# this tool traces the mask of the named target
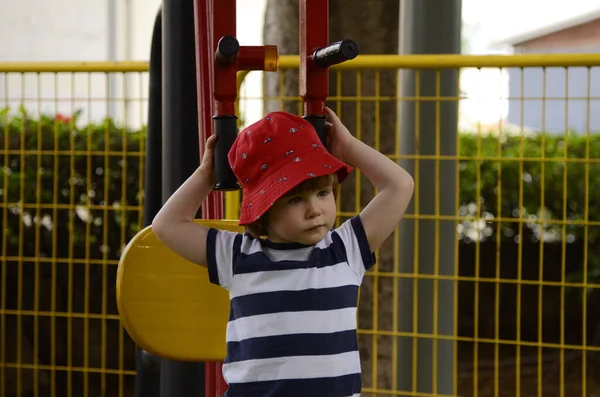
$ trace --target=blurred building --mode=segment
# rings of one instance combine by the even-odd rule
[[[600,131],[600,68],[572,67],[567,69],[558,67],[545,69],[539,68],[509,69],[509,100],[508,123],[540,131],[555,133],[563,133],[567,130],[582,133]],[[510,46],[515,54],[577,54],[600,53],[600,8],[574,18],[557,22],[544,27],[502,40],[495,45]]]
[[[99,61],[148,60],[154,20],[162,0],[20,0],[4,2],[0,14],[0,35],[3,39],[0,48],[0,62]],[[22,103],[29,113],[60,114],[67,116],[81,110],[82,122],[100,121],[107,116],[136,125],[146,117],[139,112],[145,111],[145,106],[140,106],[140,95],[147,96],[146,76],[134,75],[108,75],[101,73],[74,75],[46,73],[39,75],[33,74],[13,74],[0,76],[0,109],[9,107],[14,113]]]

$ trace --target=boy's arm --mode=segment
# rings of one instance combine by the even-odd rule
[[[327,107],[326,111],[332,123],[330,130],[331,143],[333,155],[353,165],[364,173],[378,191],[374,199],[361,211],[360,216],[369,244],[371,251],[377,250],[392,233],[404,214],[410,202],[414,189],[414,181],[410,174],[389,158],[352,136],[333,112]]]
[[[194,223],[194,219],[199,207],[212,190],[214,185],[213,163],[215,136],[213,135],[206,141],[206,148],[201,165],[173,194],[162,207],[152,222],[152,229],[157,238],[172,250],[181,256],[194,263],[206,266],[206,245],[208,228]]]

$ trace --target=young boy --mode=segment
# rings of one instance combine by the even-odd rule
[[[192,222],[196,212],[213,187],[214,135],[207,140],[206,151],[199,168],[167,201],[152,223],[153,231],[167,246],[190,261],[208,267],[210,281],[228,290],[230,294],[230,314],[227,330],[227,357],[223,366],[223,374],[228,386],[226,397],[359,396],[361,391],[361,372],[356,333],[356,318],[359,286],[367,269],[374,265],[374,252],[391,234],[405,212],[413,193],[413,180],[407,172],[385,156],[353,137],[332,110],[325,109],[330,121],[328,135],[329,151],[324,148],[311,124],[299,117],[283,112],[274,112],[240,132],[229,153],[229,161],[242,187],[243,195],[239,223],[246,226],[246,233],[240,234],[203,227]],[[335,229],[337,185],[353,170],[346,162],[353,164],[367,176],[379,192],[361,213]]]

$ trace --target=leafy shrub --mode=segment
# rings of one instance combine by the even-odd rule
[[[600,196],[600,163],[598,159],[600,152],[600,135],[596,134],[590,136],[570,134],[566,136],[538,135],[522,138],[517,136],[500,138],[492,136],[479,137],[465,134],[460,138],[461,156],[469,158],[461,161],[460,183],[461,215],[481,216],[489,221],[501,219],[503,239],[518,239],[519,219],[525,220],[523,237],[535,242],[543,238],[545,242],[562,241],[562,226],[567,222],[564,233],[568,243],[583,238],[585,230],[583,226],[584,220],[600,222],[600,208],[595,206],[593,198]],[[588,231],[589,240],[598,241],[600,229],[591,227]],[[482,240],[496,238],[494,229],[481,234]],[[468,239],[466,231],[473,226],[466,222],[462,236]]]
[[[56,117],[42,116],[37,120],[32,118],[22,109],[19,115],[7,119],[5,109],[0,116],[0,162],[3,166],[3,172],[0,178],[0,199],[8,204],[9,213],[6,225],[0,225],[8,237],[7,256],[16,255],[19,241],[19,219],[21,215],[24,223],[23,240],[23,256],[34,256],[35,224],[40,223],[40,246],[37,255],[44,257],[67,257],[70,244],[73,249],[71,257],[82,258],[86,255],[85,239],[88,232],[90,244],[88,257],[92,259],[117,259],[123,242],[121,233],[103,234],[105,223],[110,231],[123,229],[128,239],[139,230],[139,218],[143,198],[140,192],[142,178],[140,166],[144,158],[141,152],[145,131],[127,131],[107,119],[102,123],[77,127],[77,118],[69,119],[60,116]],[[52,230],[58,233],[57,253],[52,250]]]
[[[0,198],[8,203],[10,211],[8,225],[2,225],[8,236],[8,255],[13,255],[18,243],[18,214],[22,211],[27,233],[37,221],[43,225],[42,239],[47,243],[40,246],[39,256],[51,256],[51,229],[59,226],[59,237],[72,238],[74,251],[84,254],[86,224],[90,224],[91,255],[103,258],[105,251],[111,259],[117,259],[124,239],[118,232],[103,236],[103,223],[108,222],[109,230],[125,230],[128,238],[138,231],[142,203],[141,170],[145,153],[141,153],[146,131],[126,131],[108,119],[101,123],[77,127],[77,114],[73,119],[45,116],[35,120],[23,110],[18,115],[8,118],[6,109],[0,116],[0,163],[5,165],[0,183]],[[600,162],[593,158],[600,153],[600,135],[565,135],[504,136],[460,134],[460,215],[466,217],[460,226],[460,237],[466,244],[476,239],[483,241],[496,240],[496,222],[501,222],[501,238],[506,241],[557,242],[565,238],[568,243],[588,237],[588,241],[599,241],[600,227],[584,227],[583,221],[600,222],[600,209],[589,199],[600,196]],[[25,251],[32,253],[34,239],[27,239]],[[57,256],[63,256],[66,245],[59,245]],[[59,209],[51,207],[54,202]]]

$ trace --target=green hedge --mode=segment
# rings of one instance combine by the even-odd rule
[[[27,207],[23,209],[25,224],[23,232],[24,256],[35,256],[35,218],[41,219],[39,257],[68,257],[82,258],[86,256],[85,237],[88,224],[90,237],[89,257],[98,259],[102,258],[117,259],[122,245],[122,226],[128,239],[139,230],[139,211],[132,207],[142,205],[140,165],[142,145],[145,131],[127,131],[110,121],[78,127],[77,115],[70,120],[62,117],[43,116],[38,119],[31,118],[22,110],[18,116],[7,117],[7,109],[0,114],[0,163],[4,169],[0,181],[0,202],[9,202],[8,224],[1,226],[8,238],[7,255],[16,255],[19,241],[19,207],[21,194]],[[56,229],[58,237],[57,252],[52,252],[52,229]],[[105,221],[110,228],[107,237],[103,233]],[[69,254],[69,237],[73,240],[73,251]],[[57,209],[44,207],[58,203]],[[88,212],[85,207],[89,205],[94,209]],[[41,204],[41,209],[34,208],[37,204]]]
[[[461,161],[460,185],[461,215],[476,215],[476,197],[480,197],[481,214],[486,218],[516,219],[521,217],[530,221],[524,225],[524,237],[538,242],[543,231],[545,242],[561,241],[563,232],[561,223],[540,224],[541,219],[552,222],[565,219],[571,222],[600,221],[600,208],[596,205],[595,198],[600,196],[600,162],[600,134],[593,134],[589,137],[575,134],[521,137],[517,136],[499,138],[494,136],[480,137],[464,134],[460,138],[460,154],[474,159]],[[568,243],[584,237],[585,228],[581,225],[566,225],[565,232]],[[505,222],[502,226],[504,232],[502,237],[510,239],[517,235],[518,223]],[[600,227],[588,227],[588,235],[591,240],[598,241]],[[500,212],[497,204],[500,198]]]
[[[139,229],[137,213],[125,212],[125,206],[140,206],[140,155],[124,155],[142,150],[145,131],[126,131],[109,120],[102,123],[80,126],[76,115],[73,120],[47,116],[35,120],[22,111],[19,115],[8,117],[5,111],[0,117],[0,164],[7,164],[0,179],[1,199],[13,203],[19,202],[22,187],[25,203],[36,204],[38,178],[41,185],[40,204],[53,204],[56,183],[58,204],[107,206],[110,210],[106,219],[102,209],[92,211],[91,217],[66,209],[59,209],[54,220],[51,207],[40,210],[44,223],[58,228],[60,238],[68,238],[69,218],[73,215],[72,229],[75,251],[83,255],[86,223],[91,225],[92,255],[101,255],[106,249],[112,259],[118,258],[122,238],[120,233],[109,233],[107,244],[103,242],[103,223],[107,220],[111,230],[121,230],[124,221],[128,238]],[[477,215],[477,197],[480,197],[480,214],[489,221],[480,234],[483,241],[496,238],[495,218],[515,219],[520,217],[519,206],[521,201],[523,217],[531,221],[524,225],[522,238],[538,240],[543,231],[545,242],[560,241],[562,237],[562,225],[546,224],[543,228],[535,221],[543,218],[550,221],[562,219],[600,221],[600,211],[593,200],[600,195],[600,163],[583,163],[586,156],[593,158],[600,153],[600,135],[584,136],[579,135],[518,137],[460,134],[460,181],[461,215]],[[13,254],[18,244],[18,210],[10,208],[7,225],[1,225],[9,239],[9,255]],[[502,222],[502,238],[513,242],[520,226],[515,222]],[[567,243],[582,239],[586,232],[583,226],[566,226]],[[51,256],[51,227],[44,227],[42,233],[45,242],[40,249],[40,255]],[[462,242],[469,242],[468,231],[475,227],[474,223],[465,221],[462,226]],[[598,241],[600,228],[590,226],[587,231],[590,241]],[[27,250],[33,249],[33,239],[27,242]],[[33,216],[36,209],[25,209]],[[543,192],[544,208],[540,206]],[[6,152],[6,138],[10,152]],[[498,214],[498,196],[501,209]],[[499,181],[502,192],[498,195]],[[543,156],[548,161],[538,161]],[[67,249],[61,245],[59,252]],[[55,157],[55,150],[62,151]],[[5,187],[4,176],[9,183]]]

